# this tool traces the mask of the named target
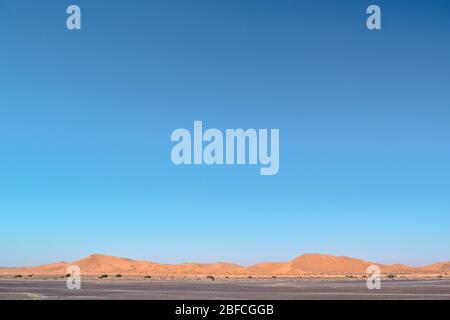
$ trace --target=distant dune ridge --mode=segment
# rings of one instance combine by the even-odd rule
[[[119,274],[124,275],[181,276],[195,276],[206,275],[229,276],[273,276],[342,275],[365,274],[368,266],[375,264],[379,266],[383,273],[406,274],[437,274],[450,272],[450,262],[437,263],[421,267],[412,267],[400,264],[386,265],[353,258],[320,254],[305,254],[287,262],[265,262],[246,267],[230,263],[217,263],[203,264],[195,263],[173,264],[164,264],[103,255],[99,254],[94,254],[80,260],[71,262],[59,262],[35,267],[15,268],[0,268],[0,275],[32,274],[37,275],[66,275],[68,266],[73,265],[79,266],[83,275],[96,275],[105,274],[114,275]]]

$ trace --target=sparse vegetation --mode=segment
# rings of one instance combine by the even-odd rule
[[[104,278],[108,278],[108,275],[107,274],[103,274],[99,276],[100,279]]]
[[[123,277],[122,276],[121,274],[118,274],[114,277],[119,278]]]
[[[147,275],[143,278],[147,279],[151,279],[152,277],[149,275]]]
[[[31,275],[28,275],[29,278],[34,276],[30,274]]]
[[[393,274],[388,274],[386,277],[386,278],[391,279],[395,278],[396,276]]]
[[[18,274],[19,275],[15,275],[14,278],[22,278],[22,275]]]
[[[210,275],[209,276],[208,274],[207,279],[209,279],[213,281],[215,281],[215,280],[214,276]]]

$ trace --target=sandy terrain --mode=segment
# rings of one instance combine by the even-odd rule
[[[113,277],[117,275],[140,278],[147,276],[154,278],[190,278],[194,279],[210,275],[216,278],[246,278],[253,277],[257,278],[278,277],[319,277],[323,278],[330,277],[365,277],[367,267],[374,264],[379,266],[383,275],[394,275],[398,277],[422,278],[426,277],[445,278],[450,275],[450,262],[437,263],[421,267],[412,267],[399,264],[387,265],[346,257],[316,254],[306,254],[286,262],[267,262],[245,267],[230,263],[200,264],[196,263],[176,264],[164,264],[95,254],[81,260],[70,262],[61,262],[33,267],[9,268],[0,268],[0,277],[5,278],[16,277],[20,276],[24,278],[28,277],[39,278],[47,276],[61,277],[67,275],[67,268],[72,265],[76,265],[80,267],[82,275],[97,277],[103,274]]]

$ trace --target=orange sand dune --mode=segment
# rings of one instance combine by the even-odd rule
[[[369,266],[374,264],[380,267],[382,272],[389,273],[410,273],[414,272],[414,268],[398,264],[394,265],[385,265],[377,263],[365,261],[348,257],[341,257],[329,255],[317,254],[305,254],[285,263],[261,263],[247,268],[247,271],[255,272],[259,274],[263,273],[284,274],[335,274],[339,275],[348,274],[364,274]]]
[[[441,263],[436,263],[431,265],[418,268],[420,271],[427,272],[435,272],[450,273],[450,262],[443,262]]]
[[[380,264],[352,258],[318,254],[305,254],[287,262],[266,262],[247,267],[243,267],[235,264],[227,263],[199,264],[194,263],[176,264],[164,264],[95,254],[86,258],[72,262],[61,262],[34,267],[22,268],[6,268],[0,269],[0,275],[32,274],[37,275],[66,275],[68,266],[73,265],[79,266],[83,275],[117,274],[128,275],[177,276],[193,276],[206,275],[229,276],[278,276],[301,275],[341,275],[364,274],[368,266],[374,264],[378,265],[383,273],[412,274],[441,273],[450,272],[450,262],[438,263],[422,267],[411,267],[399,264],[389,265]]]

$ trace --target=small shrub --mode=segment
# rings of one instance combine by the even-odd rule
[[[388,279],[392,279],[396,277],[394,274],[389,274],[386,276]]]
[[[100,279],[104,278],[108,278],[108,275],[107,274],[103,274],[99,276]]]
[[[30,274],[31,275],[28,275],[29,278],[34,276]]]
[[[121,274],[118,274],[114,277],[119,278],[123,277],[122,276]]]
[[[19,275],[15,275],[14,278],[22,278],[22,275],[18,274]]]
[[[213,280],[211,281],[215,281],[215,279],[212,275],[208,275],[207,278],[208,279]]]
[[[151,279],[152,277],[149,275],[147,275],[143,278],[147,279]]]

